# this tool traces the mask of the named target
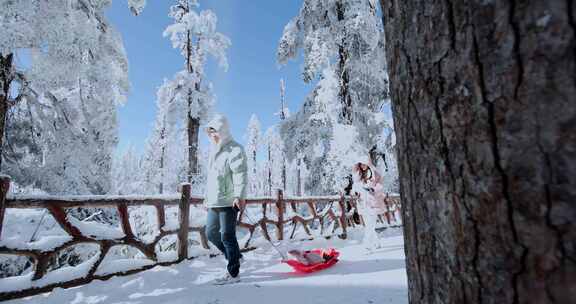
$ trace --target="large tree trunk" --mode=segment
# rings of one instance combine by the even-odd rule
[[[9,54],[5,56],[0,53],[0,170],[2,169],[3,143],[4,135],[5,131],[6,117],[8,109],[9,104],[10,92],[10,86],[12,82],[14,77],[13,72],[13,54]]]
[[[467,1],[441,0],[381,0],[387,40],[387,54],[397,138],[410,299],[411,303],[576,303],[576,5],[572,0],[560,1],[541,0],[525,1],[485,0]]]
[[[339,68],[338,73],[340,76],[340,89],[339,96],[341,100],[341,105],[342,109],[340,114],[342,123],[346,124],[351,125],[353,120],[352,111],[352,101],[349,88],[350,78],[348,70],[346,67],[349,54],[343,46],[339,46]]]
[[[192,117],[191,113],[192,111],[193,92],[190,90],[188,93],[188,108],[187,123],[188,151],[188,172],[187,181],[192,184],[194,190],[194,183],[195,181],[194,176],[197,176],[198,172],[198,142],[200,122],[199,117]],[[197,74],[192,65],[192,33],[189,29],[186,33],[187,34],[186,55],[186,66],[188,74]],[[189,1],[184,2],[184,10],[187,14],[190,10]],[[200,92],[200,76],[195,85],[195,91]],[[198,49],[200,45],[200,40],[195,47]]]
[[[341,105],[340,119],[342,123],[351,125],[353,120],[352,113],[352,102],[350,88],[349,89],[350,77],[349,72],[347,67],[349,55],[348,51],[344,45],[351,43],[350,41],[346,41],[343,37],[338,48],[338,69],[337,74],[339,75],[340,85],[340,90],[339,94]],[[343,22],[345,18],[345,4],[341,1],[336,1],[336,7],[337,19],[339,22]]]

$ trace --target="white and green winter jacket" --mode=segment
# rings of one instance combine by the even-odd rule
[[[219,133],[220,141],[217,145],[212,144],[210,151],[205,198],[205,204],[208,208],[223,207],[231,207],[235,198],[244,199],[246,194],[247,182],[247,159],[243,147],[232,139],[230,134],[228,122],[224,116],[216,114],[215,118],[205,127],[214,129]]]

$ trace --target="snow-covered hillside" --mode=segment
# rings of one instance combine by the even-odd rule
[[[224,261],[221,256],[213,258],[204,257],[189,261],[171,267],[160,267],[127,277],[116,277],[106,281],[97,281],[85,286],[69,289],[57,289],[47,294],[6,302],[12,304],[20,303],[123,304],[150,304],[154,303],[175,304],[194,304],[271,303],[277,304],[334,303],[344,303],[348,304],[363,303],[407,303],[407,283],[404,260],[403,238],[399,231],[388,230],[381,234],[383,247],[368,253],[357,240],[319,240],[304,242],[281,244],[281,250],[292,248],[336,247],[341,253],[340,261],[334,267],[316,273],[305,275],[295,274],[289,266],[280,262],[281,256],[268,245],[244,254],[246,261],[242,266],[240,283],[224,286],[213,286],[210,281],[222,275]]]

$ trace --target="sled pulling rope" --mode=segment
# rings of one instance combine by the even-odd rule
[[[332,266],[338,262],[338,258],[340,254],[336,249],[332,248],[326,250],[320,249],[316,249],[305,251],[305,253],[318,255],[318,256],[322,257],[324,261],[322,262],[311,264],[306,264],[296,259],[288,259],[278,248],[271,240],[266,238],[266,239],[272,246],[282,257],[282,263],[285,263],[292,267],[296,271],[302,273],[310,273],[314,272],[328,268]],[[254,225],[256,222],[252,220],[245,208],[243,214],[245,214],[248,220]]]
[[[284,260],[288,259],[286,257],[277,247],[272,241],[266,238],[265,238],[272,246],[281,256],[283,260]],[[244,210],[243,214],[245,214],[249,221],[250,221],[252,225],[256,224],[256,222],[251,219],[251,218],[247,211],[246,213],[246,208],[244,208]]]

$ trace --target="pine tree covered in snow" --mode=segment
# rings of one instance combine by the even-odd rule
[[[245,150],[247,155],[248,175],[248,195],[256,195],[260,194],[261,190],[261,186],[260,181],[261,179],[258,175],[258,169],[257,154],[259,149],[261,133],[261,127],[258,118],[255,114],[252,114],[246,132],[245,136],[246,144]]]
[[[149,136],[146,141],[141,163],[142,171],[142,181],[145,186],[146,193],[163,193],[165,180],[164,178],[165,170],[165,164],[167,156],[167,134],[168,130],[167,111],[167,103],[171,101],[163,93],[167,83],[165,81],[163,86],[158,90],[156,103],[157,105],[157,112],[152,132]]]
[[[121,37],[110,25],[105,18],[104,11],[110,4],[110,0],[58,0],[50,1],[30,0],[0,1],[0,88],[0,140],[1,171],[12,176],[19,191],[38,193],[63,194],[104,194],[110,190],[110,179],[113,150],[117,142],[116,106],[123,102],[128,89],[127,62]],[[42,217],[39,213],[33,216],[20,210],[10,216],[12,223],[4,222],[4,229],[16,229],[12,233],[20,241],[37,240],[41,234],[52,233],[57,225],[50,216],[36,224]],[[79,245],[66,249],[50,266],[52,270],[66,265],[75,265],[89,257],[91,251]],[[114,214],[90,209],[71,209],[67,214],[83,219],[110,223],[114,221]],[[31,263],[19,260],[7,263],[13,266],[8,272],[19,275]],[[131,7],[136,4],[138,13],[143,9],[145,0],[129,0]],[[26,55],[26,66],[16,66],[17,57]],[[29,233],[20,234],[38,226],[40,232],[34,237]],[[5,259],[0,260],[0,276],[4,275]]]
[[[278,113],[275,114],[278,115],[281,121],[285,120],[286,119],[290,116],[290,112],[289,109],[286,104],[286,84],[285,80],[281,77],[280,84],[280,90],[281,104]]]
[[[297,57],[299,51],[303,50],[304,60],[303,80],[307,82],[319,80],[315,89],[306,99],[300,111],[287,120],[281,127],[281,133],[286,143],[288,160],[304,159],[310,170],[311,175],[306,186],[307,192],[316,194],[325,193],[334,193],[340,191],[353,162],[366,158],[370,149],[382,141],[382,131],[386,124],[381,108],[388,102],[386,67],[383,60],[384,52],[384,36],[380,19],[373,1],[365,0],[305,0],[298,15],[286,25],[278,49],[278,61],[285,65],[289,59]]]
[[[379,170],[382,177],[383,190],[389,193],[399,193],[399,180],[397,159],[396,141],[394,129],[391,127],[394,125],[392,121],[388,122],[388,127],[384,129],[382,136],[383,140],[379,141],[377,145],[370,150],[370,156],[373,162]]]
[[[139,15],[142,11],[146,5],[146,0],[128,0],[128,4],[130,9],[134,15]]]
[[[0,42],[1,53],[13,54],[16,50],[29,49],[31,65],[20,73],[26,84],[20,102],[12,105],[7,117],[6,140],[3,144],[3,171],[13,176],[20,185],[31,185],[51,193],[67,194],[82,193],[104,194],[110,190],[110,175],[113,151],[118,140],[117,135],[116,106],[123,102],[128,88],[127,61],[120,35],[107,22],[103,13],[109,1],[54,1],[48,5],[41,1],[11,1],[2,3],[3,24],[12,35],[2,35]]]
[[[129,145],[127,149],[121,154],[114,158],[112,169],[112,186],[111,193],[121,195],[142,193],[144,186],[142,183],[142,171],[140,158],[133,145]]]
[[[157,109],[156,118],[152,132],[147,141],[142,161],[143,180],[146,185],[143,193],[171,193],[176,191],[178,186],[181,182],[186,180],[188,167],[187,154],[187,128],[186,119],[180,114],[184,113],[177,108],[182,104],[178,104],[177,100],[184,98],[178,88],[181,85],[175,80],[165,80],[163,85],[158,89],[157,96]],[[198,182],[193,189],[195,190],[202,184]]]
[[[174,48],[179,49],[185,60],[185,70],[178,72],[172,81],[174,93],[173,111],[179,112],[180,119],[186,122],[187,136],[187,158],[188,163],[187,180],[197,185],[198,172],[198,146],[199,126],[208,119],[215,99],[210,92],[210,86],[203,84],[204,74],[204,68],[208,55],[213,56],[225,70],[228,65],[226,55],[226,50],[231,44],[230,39],[224,35],[216,31],[217,17],[211,10],[205,10],[198,13],[193,8],[200,6],[196,0],[178,0],[176,5],[171,6],[169,16],[174,20],[174,24],[169,25],[164,32],[164,36],[169,36]]]
[[[283,189],[283,169],[285,157],[284,148],[284,143],[278,131],[278,126],[269,127],[264,134],[263,140],[264,148],[265,146],[266,160],[263,167],[264,171],[265,186],[264,193],[266,195],[275,195],[277,189]]]

